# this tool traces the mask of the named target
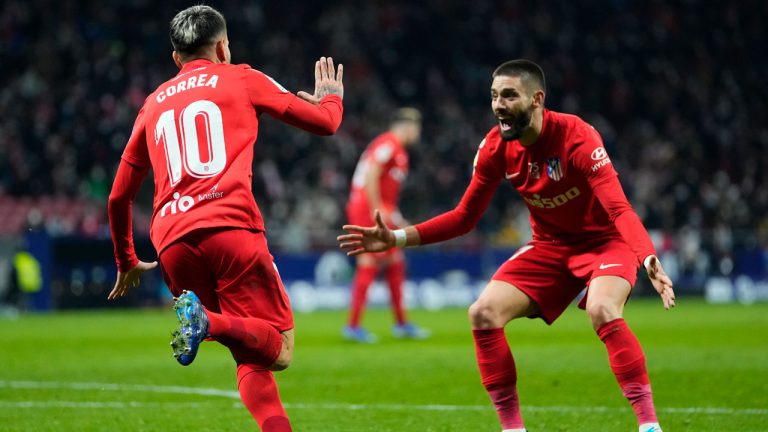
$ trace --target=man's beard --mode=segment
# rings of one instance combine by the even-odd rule
[[[503,139],[507,141],[516,140],[522,137],[523,133],[530,125],[534,109],[531,107],[514,117],[514,122],[509,129],[505,131],[500,128],[500,134]]]

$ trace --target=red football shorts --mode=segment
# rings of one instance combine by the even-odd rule
[[[289,300],[276,267],[268,250],[264,233],[240,229],[222,229],[196,230],[186,235],[163,250],[159,257],[161,269],[165,280],[174,296],[179,296],[184,289],[194,291],[208,310],[226,315],[261,318],[281,332],[294,328],[294,323]]]
[[[636,256],[629,246],[621,238],[608,238],[583,243],[566,245],[543,241],[533,241],[517,250],[497,271],[491,279],[510,283],[522,291],[538,305],[540,312],[531,318],[540,317],[548,324],[552,324],[568,306],[595,277],[610,275],[621,277],[634,286],[639,265]],[[579,303],[579,308],[586,308],[586,293]]]
[[[371,212],[367,206],[351,205],[346,208],[348,224],[366,227],[376,226],[376,223],[372,216]],[[366,253],[369,255],[377,259],[384,259],[398,254],[402,254],[400,248],[391,248],[384,252],[372,253]],[[402,259],[402,257],[398,258],[389,258],[392,259]],[[395,229],[395,227],[390,226],[390,228]],[[387,221],[384,222],[388,224]]]

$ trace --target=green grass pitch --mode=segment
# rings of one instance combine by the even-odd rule
[[[168,346],[169,335],[174,326],[174,313],[170,310],[123,310],[24,316],[14,321],[0,319],[0,431],[213,431],[258,430],[237,397],[233,363],[227,351],[216,343],[205,343],[196,361],[187,368],[176,365]],[[345,312],[321,312],[296,315],[297,345],[293,366],[277,374],[282,396],[296,431],[398,431],[500,431],[500,427],[479,379],[465,310],[413,311],[413,319],[435,333],[429,341],[396,341],[389,336],[391,318],[387,310],[372,310],[365,316],[365,323],[382,337],[379,344],[364,347],[343,342],[339,336]],[[768,431],[768,304],[714,306],[695,299],[682,298],[677,309],[665,313],[659,300],[637,299],[629,303],[625,316],[644,346],[660,418],[665,431]],[[519,320],[507,326],[507,335],[517,362],[523,414],[529,431],[637,431],[635,421],[610,372],[604,348],[592,331],[584,313],[573,306],[550,328],[538,320]]]

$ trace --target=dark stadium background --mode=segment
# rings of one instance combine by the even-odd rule
[[[547,107],[580,115],[599,129],[632,204],[650,231],[665,264],[683,294],[709,295],[712,300],[766,300],[766,249],[768,245],[768,97],[765,25],[768,9],[763,1],[714,2],[686,1],[350,1],[290,1],[210,2],[227,16],[233,61],[259,68],[293,91],[312,89],[313,63],[320,55],[331,55],[345,66],[345,118],[337,136],[317,139],[263,116],[254,165],[253,193],[266,219],[269,239],[285,279],[311,279],[319,256],[335,247],[351,174],[362,148],[384,127],[391,109],[408,104],[424,110],[424,139],[412,152],[412,169],[403,193],[402,214],[411,221],[422,220],[454,206],[467,184],[476,147],[493,122],[489,105],[489,74],[501,61],[523,57],[539,62],[548,75]],[[0,1],[0,297],[32,309],[103,306],[115,274],[106,216],[106,200],[119,158],[137,112],[147,94],[176,72],[167,35],[168,20],[191,2],[135,0],[125,2],[8,0]],[[527,211],[509,186],[502,186],[475,233],[438,247],[409,252],[413,279],[435,277],[452,268],[462,268],[472,280],[483,280],[497,263],[528,238]],[[13,254],[28,249],[42,265],[43,290],[18,301]],[[140,258],[156,256],[147,239],[151,200],[151,181],[147,181],[134,208],[134,227]],[[156,271],[125,304],[159,303],[163,287]],[[344,275],[329,278],[343,285]]]

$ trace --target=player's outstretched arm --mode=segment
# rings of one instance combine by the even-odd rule
[[[338,64],[338,70],[335,69],[332,57],[322,57],[315,63],[315,89],[312,95],[304,91],[298,91],[297,96],[317,106],[325,95],[337,95],[343,99],[343,64]]]
[[[108,214],[118,270],[115,286],[108,296],[109,301],[124,296],[130,288],[138,285],[140,274],[157,266],[157,262],[146,263],[137,259],[133,245],[132,226],[132,204],[143,180],[147,174],[149,168],[140,168],[135,166],[123,159],[119,164],[115,180],[108,200]]]
[[[138,264],[126,272],[122,272],[118,271],[117,275],[117,279],[113,289],[108,296],[108,300],[114,300],[124,296],[131,288],[138,286],[141,274],[149,270],[156,268],[158,264],[156,261],[150,263],[139,261]]]
[[[675,295],[673,289],[673,284],[671,280],[664,270],[658,258],[654,255],[651,255],[646,258],[644,265],[646,269],[648,276],[652,283],[654,288],[659,294],[663,302],[665,309],[669,309],[671,307],[675,307]]]
[[[346,251],[348,256],[354,256],[370,252],[382,252],[396,246],[401,247],[418,245],[420,241],[418,232],[412,225],[402,230],[398,230],[399,240],[393,230],[389,229],[385,224],[383,220],[380,212],[376,209],[375,214],[376,225],[372,227],[365,227],[354,225],[344,225],[343,227],[348,233],[337,237],[340,248]]]

